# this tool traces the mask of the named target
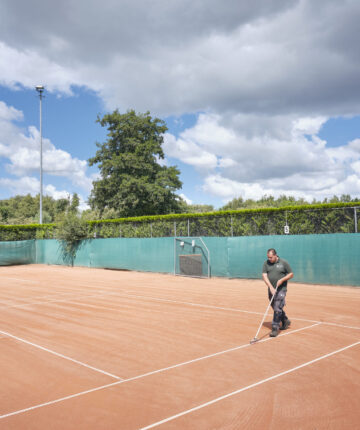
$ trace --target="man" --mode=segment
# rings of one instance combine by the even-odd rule
[[[274,248],[270,248],[267,252],[267,260],[263,263],[262,277],[265,283],[268,287],[268,291],[269,301],[276,294],[271,304],[274,311],[272,326],[272,330],[270,334],[271,337],[277,337],[279,330],[285,330],[290,326],[291,322],[286,315],[283,309],[285,305],[285,300],[287,289],[287,281],[293,277],[293,272],[288,262],[278,256]],[[280,327],[280,322],[283,325]]]

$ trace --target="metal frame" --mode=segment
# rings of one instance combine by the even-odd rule
[[[183,241],[196,239],[200,240],[205,249],[206,249],[207,255],[208,264],[207,277],[210,278],[211,276],[210,252],[204,241],[202,237],[198,237],[194,236],[195,237],[189,236],[191,237],[188,236],[184,237],[174,237],[174,275],[177,276],[188,276],[190,275],[185,275],[177,274],[176,271],[176,261],[177,257],[176,252],[176,241]],[[202,278],[204,276],[189,276],[192,277]]]

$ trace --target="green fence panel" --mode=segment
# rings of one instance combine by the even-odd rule
[[[249,278],[249,279],[261,277],[261,273],[262,265],[266,257],[266,250],[271,247],[275,247],[271,238],[282,238],[282,236],[243,236],[239,237],[228,238],[227,243],[228,265],[228,276],[232,278]]]
[[[76,255],[73,264],[75,266],[98,267],[145,271],[173,273],[174,259],[173,238],[134,239],[120,238],[114,238],[112,239],[91,239],[82,241],[76,251]],[[60,242],[56,240],[39,240],[37,244],[38,263],[64,265],[72,265],[71,258],[65,254],[62,246]]]
[[[174,269],[174,238],[144,238],[140,239],[132,238],[118,238],[116,239],[100,239],[92,240],[90,246],[90,267],[101,267],[155,272],[172,273]]]
[[[224,237],[202,237],[205,244],[209,250],[210,256],[210,270],[211,276],[225,277],[229,277],[228,265],[228,261],[227,242],[228,238]]]
[[[294,282],[360,286],[360,234],[353,233],[339,234],[309,235],[287,235],[226,237],[202,237],[210,253],[211,276],[259,279],[268,248],[275,248],[280,256],[288,260],[294,272]],[[165,238],[131,238],[91,239],[83,241],[78,248],[73,264],[77,266],[98,267],[168,273],[174,273],[174,237]],[[72,261],[65,255],[60,242],[55,240],[30,240],[14,242],[0,242],[0,265],[36,263],[70,265]]]
[[[43,264],[62,265],[66,264],[63,257],[61,248],[60,244],[57,240],[53,240],[49,239],[49,240],[43,239],[45,240],[36,240],[36,258],[37,256],[36,262],[39,264]]]
[[[360,286],[360,234],[344,234],[315,235],[263,236],[240,237],[228,238],[229,277],[252,278],[260,278],[262,265],[266,258],[266,251],[270,248],[275,248],[279,256],[287,260],[290,264],[294,273],[293,281],[298,282],[309,283]]]
[[[29,264],[36,263],[36,247],[35,240],[25,240],[23,241],[0,242],[0,266],[16,265],[21,264]]]
[[[286,250],[288,258],[284,257],[289,260],[295,274],[295,281],[311,283],[343,285],[360,285],[360,235],[356,234],[340,234],[320,235],[304,235],[298,238],[301,240],[288,243]]]

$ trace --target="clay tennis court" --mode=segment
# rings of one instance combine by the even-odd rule
[[[5,429],[248,429],[347,429],[358,427],[360,418],[360,289],[350,287],[307,285],[289,282],[286,311],[292,321],[291,328],[270,339],[271,313],[267,317],[259,335],[262,340],[250,346],[268,303],[265,284],[259,280],[202,279],[177,277],[171,275],[56,266],[29,265],[0,267],[0,296],[1,306],[0,343],[1,347],[0,362],[1,379],[0,428]]]

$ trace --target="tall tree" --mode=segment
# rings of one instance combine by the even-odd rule
[[[89,159],[90,166],[98,164],[102,178],[93,182],[93,188],[89,200],[92,209],[99,209],[101,213],[107,209],[114,209],[121,217],[172,213],[181,211],[178,197],[174,192],[183,186],[178,176],[180,172],[175,166],[169,167],[160,164],[159,160],[164,159],[164,153],[162,147],[163,135],[167,130],[165,122],[157,118],[152,119],[149,112],[138,114],[133,110],[121,115],[117,109],[113,113],[104,115],[102,119],[98,117],[97,121],[103,127],[107,127],[108,131],[107,140],[103,143],[97,143],[98,150],[95,156]]]
[[[80,202],[80,201],[79,197],[77,193],[74,193],[72,197],[71,202],[69,209],[69,211],[76,214],[78,211],[79,206]]]

